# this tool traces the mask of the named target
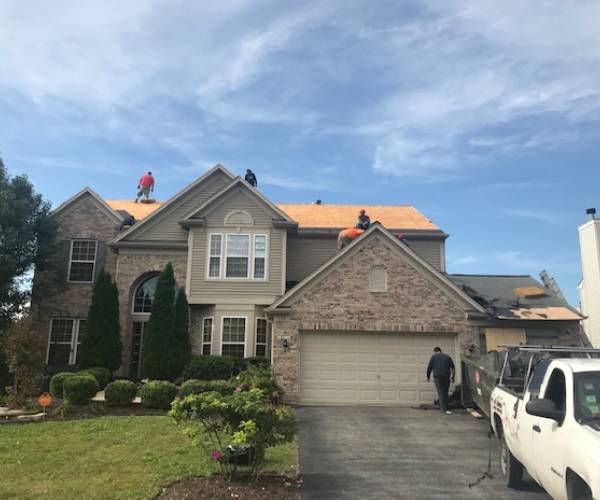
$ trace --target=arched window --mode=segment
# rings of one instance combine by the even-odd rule
[[[158,279],[158,274],[147,279],[140,284],[135,291],[133,311],[135,313],[150,313]]]

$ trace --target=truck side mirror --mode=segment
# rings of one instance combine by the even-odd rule
[[[547,399],[537,399],[528,402],[526,406],[526,412],[531,415],[554,420],[560,424],[564,418],[564,412],[558,409],[554,401]]]

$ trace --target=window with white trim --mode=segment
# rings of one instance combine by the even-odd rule
[[[226,263],[225,278],[248,278],[249,264],[249,247],[250,235],[234,234],[227,235],[226,252]]]
[[[220,278],[221,272],[221,264],[222,242],[222,234],[211,234],[210,237],[209,255],[208,272],[208,278]]]
[[[239,234],[210,234],[209,239],[207,274],[208,279],[250,279],[263,280],[267,278],[268,260],[268,234]]]
[[[158,281],[158,274],[145,280],[139,285],[134,294],[133,309],[133,313],[151,313],[152,305]]]
[[[202,355],[210,355],[211,353],[212,340],[214,324],[214,320],[212,316],[203,318],[202,334]]]
[[[269,358],[270,356],[269,342],[271,331],[271,323],[267,320],[262,318],[258,318],[256,325],[256,335],[255,356],[258,357]]]
[[[262,235],[256,234],[254,237],[254,268],[253,275],[255,279],[264,279],[266,276],[266,235]]]
[[[78,360],[78,354],[82,339],[85,333],[87,321],[83,319],[57,318],[52,318],[50,324],[49,338],[47,356],[47,364],[52,365],[70,365],[77,364]]]
[[[223,317],[222,322],[222,337],[221,354],[231,356],[242,360],[245,356],[246,322],[246,317]]]
[[[73,282],[93,282],[94,276],[94,270],[97,251],[97,240],[72,240],[69,265],[68,281]]]

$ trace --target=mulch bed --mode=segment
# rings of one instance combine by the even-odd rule
[[[215,476],[187,479],[176,483],[172,485],[156,498],[163,500],[229,500],[233,499],[244,500],[299,500],[302,480],[279,475],[262,475],[257,479],[235,479],[230,482],[221,476]]]

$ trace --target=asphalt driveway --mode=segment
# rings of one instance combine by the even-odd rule
[[[551,499],[532,481],[527,482],[523,491],[508,490],[501,482],[497,446],[494,440],[492,473],[495,479],[486,479],[472,488],[467,485],[476,481],[487,468],[489,445],[486,420],[477,420],[462,411],[446,417],[436,410],[427,411],[396,407],[339,407],[305,406],[297,409],[300,426],[300,468],[304,481],[302,500],[347,498],[354,499],[507,499],[546,500]]]

